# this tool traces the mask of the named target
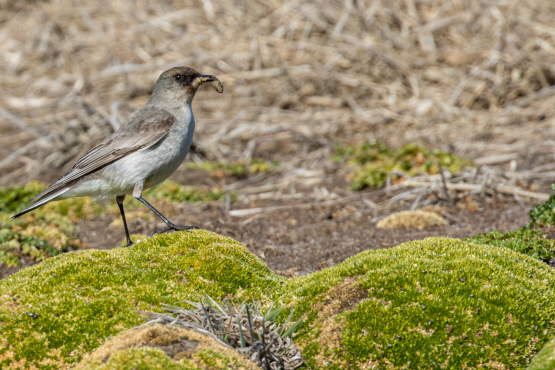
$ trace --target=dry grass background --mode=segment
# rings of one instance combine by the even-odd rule
[[[0,0],[0,185],[26,182],[31,178],[52,179],[86,151],[126,121],[130,114],[144,104],[159,73],[170,66],[189,65],[204,73],[217,74],[227,89],[220,97],[208,88],[198,94],[193,106],[198,123],[195,144],[207,159],[226,161],[256,157],[280,160],[283,175],[300,167],[320,171],[334,142],[353,143],[375,138],[395,146],[414,141],[472,158],[480,164],[501,163],[516,159],[529,163],[524,178],[553,179],[555,167],[549,163],[555,152],[554,106],[555,100],[555,3],[542,0],[307,0],[197,0],[76,0],[20,1]]]

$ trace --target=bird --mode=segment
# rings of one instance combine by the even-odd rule
[[[212,75],[204,75],[191,68],[182,66],[172,68],[162,73],[158,79],[148,102],[130,118],[128,122],[99,144],[94,147],[75,163],[71,170],[32,199],[27,207],[10,218],[13,220],[50,202],[69,198],[90,196],[96,199],[114,197],[119,208],[126,236],[126,247],[133,245],[125,217],[123,203],[126,196],[131,195],[151,210],[166,224],[166,228],[156,231],[150,235],[170,231],[198,229],[198,226],[179,226],[172,223],[142,197],[143,190],[155,187],[164,181],[181,165],[189,151],[192,143],[195,125],[191,104],[197,90],[204,82],[210,82],[218,93],[223,93],[223,85],[219,79]]]

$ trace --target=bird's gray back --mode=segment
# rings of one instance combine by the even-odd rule
[[[116,188],[124,190],[125,188],[125,193],[130,194],[134,185],[139,182],[144,181],[144,187],[149,188],[158,185],[170,176],[181,164],[184,160],[191,146],[195,127],[194,119],[190,107],[185,106],[183,108],[171,113],[176,119],[175,123],[164,138],[150,147],[142,149],[119,160],[102,170],[102,176],[107,180],[114,184]]]

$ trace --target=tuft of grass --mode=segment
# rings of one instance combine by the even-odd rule
[[[197,163],[191,162],[186,163],[186,168],[190,169],[203,170],[209,172],[214,177],[222,177],[227,176],[242,177],[248,174],[254,174],[271,171],[279,166],[279,161],[268,161],[258,158],[253,158],[248,162],[240,161],[231,163],[227,163],[204,161],[201,166]]]
[[[533,230],[526,228],[522,228],[512,232],[507,232],[503,233],[498,231],[493,231],[489,233],[478,234],[474,237],[465,239],[465,241],[480,244],[492,245],[511,249],[515,251],[546,262],[555,257],[555,240],[547,239],[545,232],[538,230]]]
[[[161,314],[154,312],[148,314],[156,323],[192,329],[199,333],[212,333],[214,338],[244,354],[249,354],[251,360],[265,370],[280,369],[294,370],[302,366],[302,358],[290,336],[294,332],[302,320],[290,325],[289,320],[282,326],[276,319],[284,309],[282,305],[272,310],[272,306],[263,313],[262,308],[263,304],[258,302],[235,304],[228,300],[224,300],[225,304],[220,305],[208,295],[205,303],[201,299],[199,302],[185,301],[197,309],[189,310],[173,306],[164,307],[172,314]],[[264,348],[266,344],[272,345]]]
[[[438,163],[447,168],[450,172],[455,173],[468,166],[472,166],[472,162],[461,158],[451,153],[443,152],[436,149],[431,151],[424,147],[413,143],[407,144],[396,151],[379,142],[366,142],[358,147],[349,147],[343,148],[337,145],[335,147],[335,154],[330,158],[334,161],[347,161],[354,169],[351,186],[355,190],[360,190],[369,187],[384,187],[388,174],[394,171],[402,171],[411,176],[421,173],[426,173],[432,175],[440,173]]]

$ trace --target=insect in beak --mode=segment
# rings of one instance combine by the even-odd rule
[[[200,85],[206,82],[210,82],[214,88],[218,93],[222,93],[223,91],[223,85],[221,81],[219,79],[212,75],[202,75],[200,76],[195,78],[192,83],[192,87],[196,90]]]

